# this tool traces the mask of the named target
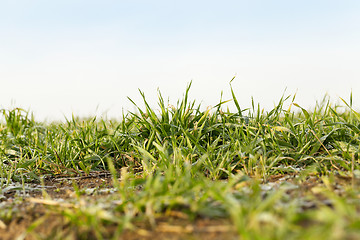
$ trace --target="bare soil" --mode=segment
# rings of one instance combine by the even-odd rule
[[[21,190],[9,191],[5,193],[5,198],[0,199],[0,204],[7,205],[15,210],[9,220],[0,220],[0,240],[25,239],[25,240],[42,239],[86,239],[98,239],[93,233],[78,234],[78,229],[70,226],[65,220],[64,216],[54,211],[49,211],[49,207],[52,204],[51,199],[73,200],[77,197],[75,193],[75,187],[81,190],[90,189],[112,189],[112,176],[107,172],[99,172],[86,176],[65,176],[67,175],[46,178],[42,187],[37,183],[32,184],[34,191],[27,191],[25,195],[21,195]],[[183,212],[173,212],[172,215],[168,215],[157,218],[155,227],[144,221],[136,222],[134,230],[125,230],[118,239],[134,240],[141,239],[160,239],[177,240],[184,239],[195,240],[199,239],[214,240],[227,240],[238,239],[239,237],[229,219],[216,219],[198,218],[194,220],[188,219]],[[300,186],[296,191],[296,197],[308,194],[315,187],[324,184],[319,176],[308,176],[301,180],[295,180],[295,174],[290,174],[284,175],[278,174],[270,177],[265,185],[277,184],[284,181]],[[333,188],[334,192],[340,195],[342,194],[342,188],[352,183],[351,178],[342,176],[337,176]],[[313,202],[304,202],[303,208],[306,209],[316,208],[319,202],[331,206],[331,205],[324,196],[315,192],[311,194],[319,201]],[[106,225],[106,231],[109,235],[104,239],[112,239],[114,233],[116,232],[117,226],[113,225]],[[96,195],[87,195],[88,198],[108,197],[112,191],[98,191]],[[308,225],[305,222],[303,226]],[[356,184],[360,184],[359,180]]]

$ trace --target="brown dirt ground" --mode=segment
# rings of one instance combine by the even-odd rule
[[[71,228],[65,221],[64,217],[54,211],[48,211],[48,205],[43,203],[46,199],[46,195],[41,191],[33,191],[28,193],[18,205],[16,202],[18,197],[16,191],[5,193],[5,200],[0,198],[0,202],[15,206],[18,210],[11,220],[0,222],[0,240],[10,240],[23,236],[21,239],[29,240],[38,239],[75,239],[98,239],[90,234],[80,237],[77,233],[78,229]],[[199,218],[192,221],[184,217],[184,214],[175,212],[172,216],[163,217],[156,219],[156,227],[151,227],[148,223],[142,222],[134,223],[136,230],[127,230],[123,232],[119,239],[129,240],[146,239],[144,240],[156,239],[179,240],[184,239],[195,240],[199,239],[216,240],[239,239],[239,235],[235,232],[229,219],[209,219]],[[46,192],[51,199],[70,199],[75,197],[73,183],[76,183],[79,189],[94,188],[104,189],[112,187],[112,180],[111,175],[107,172],[101,172],[99,173],[93,173],[89,176],[62,176],[50,177],[45,180]],[[300,187],[300,193],[304,194],[316,186],[323,185],[321,178],[314,176],[309,176],[297,183]],[[266,182],[273,183],[284,181],[294,184],[294,174],[283,175],[279,174],[270,177]],[[336,178],[336,184],[334,187],[336,193],[336,185],[348,185],[352,183],[350,177],[342,177],[340,176]],[[26,231],[34,222],[40,222],[35,229],[29,234],[23,235]],[[110,234],[115,232],[117,226],[107,226],[107,230]],[[313,194],[317,199],[326,201],[322,195],[317,194]],[[317,206],[310,202],[308,205],[304,205],[304,208],[313,208]],[[99,197],[99,194],[90,197]],[[104,239],[111,239],[112,236],[110,236]],[[63,237],[58,234],[64,234]],[[357,183],[360,184],[360,179]]]
[[[90,234],[86,236],[80,237],[75,234],[76,229],[70,229],[60,214],[50,213],[45,205],[40,203],[44,198],[42,191],[34,191],[28,193],[21,203],[17,206],[18,211],[10,221],[5,222],[5,227],[0,225],[0,240],[25,239],[25,240],[42,239],[63,239],[57,234],[66,234],[66,239],[97,239]],[[203,219],[201,218],[191,221],[183,217],[179,212],[179,216],[170,216],[157,219],[155,228],[151,228],[148,224],[141,222],[135,224],[137,230],[131,231],[127,230],[123,232],[119,239],[133,240],[144,239],[160,239],[177,240],[186,239],[193,240],[200,239],[215,240],[238,239],[238,236],[232,228],[230,221],[226,219]],[[80,189],[89,188],[108,188],[112,186],[112,179],[110,174],[104,172],[88,176],[77,177],[63,176],[52,177],[45,180],[46,192],[51,199],[68,199],[74,197],[73,181]],[[5,201],[11,204],[16,201],[16,191],[5,193]],[[25,234],[27,230],[34,222],[40,222],[30,234]],[[109,226],[110,233],[112,228],[115,232],[116,226]]]

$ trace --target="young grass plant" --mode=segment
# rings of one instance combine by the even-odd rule
[[[295,97],[283,96],[272,110],[266,112],[252,101],[252,108],[246,109],[242,108],[231,85],[232,102],[236,108],[236,113],[221,109],[229,102],[221,100],[215,107],[204,109],[189,99],[191,83],[186,88],[183,98],[174,106],[164,100],[162,93],[158,93],[159,110],[154,110],[147,101],[144,93],[140,91],[145,108],[141,108],[129,98],[137,108],[137,113],[123,114],[121,121],[99,120],[95,118],[81,119],[73,117],[62,123],[39,123],[23,109],[2,110],[3,120],[0,126],[0,197],[9,184],[19,181],[24,188],[26,182],[39,181],[41,175],[62,176],[90,176],[94,172],[111,172],[114,192],[111,196],[97,199],[87,199],[84,193],[75,183],[76,199],[69,200],[66,204],[51,200],[56,205],[48,210],[62,214],[68,225],[76,228],[76,237],[85,238],[94,233],[97,239],[120,236],[126,229],[139,230],[139,222],[146,222],[154,232],[157,228],[159,218],[173,216],[180,212],[183,218],[190,221],[202,218],[229,218],[232,222],[232,226],[242,239],[351,239],[359,236],[358,188],[360,115],[353,108],[351,95],[349,104],[343,101],[348,108],[340,112],[340,107],[325,99],[312,110],[306,110],[295,102]],[[333,179],[351,179],[350,187],[344,187],[339,180]],[[284,107],[290,99],[290,107]]]

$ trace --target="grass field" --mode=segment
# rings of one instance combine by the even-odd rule
[[[195,102],[189,100],[190,83],[182,98],[174,106],[165,101],[159,92],[158,108],[151,109],[142,92],[145,108],[137,107],[137,113],[128,113],[118,120],[82,119],[74,117],[64,122],[44,123],[35,121],[31,113],[18,108],[1,110],[3,120],[0,127],[0,239],[96,239],[326,239],[360,239],[360,170],[359,166],[360,114],[352,109],[352,95],[339,106],[327,100],[315,104],[313,109],[305,109],[295,103],[294,97],[282,97],[272,110],[266,112],[253,102],[251,108],[243,110],[231,87],[233,99],[229,101],[220,100],[218,105],[205,110]],[[237,111],[231,112],[222,106],[233,103]]]

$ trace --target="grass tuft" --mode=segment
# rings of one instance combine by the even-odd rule
[[[151,108],[143,92],[139,90],[145,109],[140,108],[133,100],[129,99],[137,108],[137,113],[129,112],[118,121],[91,118],[81,119],[74,116],[62,123],[44,123],[35,121],[33,115],[22,109],[1,110],[3,120],[0,124],[0,201],[5,201],[10,193],[17,191],[19,196],[27,196],[30,183],[39,183],[43,177],[57,178],[62,177],[71,178],[90,177],[97,173],[109,173],[112,177],[112,195],[84,200],[88,191],[84,190],[74,182],[75,197],[64,203],[56,199],[31,200],[47,206],[47,213],[27,227],[27,233],[41,238],[35,231],[53,212],[63,217],[64,224],[59,227],[61,237],[86,238],[93,235],[98,239],[117,238],[129,230],[144,236],[159,228],[159,219],[176,215],[191,222],[201,219],[228,219],[232,222],[230,228],[243,239],[355,239],[360,237],[359,224],[359,184],[360,114],[353,109],[352,92],[349,103],[341,99],[345,106],[333,105],[327,97],[311,110],[307,110],[295,102],[295,96],[282,96],[276,106],[268,112],[252,101],[252,108],[246,109],[242,108],[231,85],[232,100],[219,102],[215,107],[203,110],[200,104],[189,100],[191,82],[186,88],[183,98],[174,106],[165,101],[159,90],[158,95],[158,110]],[[6,225],[15,213],[9,206],[0,202],[0,227]],[[223,110],[224,104],[234,103],[237,111]],[[191,227],[184,232],[188,233],[196,231]],[[71,232],[63,226],[70,226]]]

